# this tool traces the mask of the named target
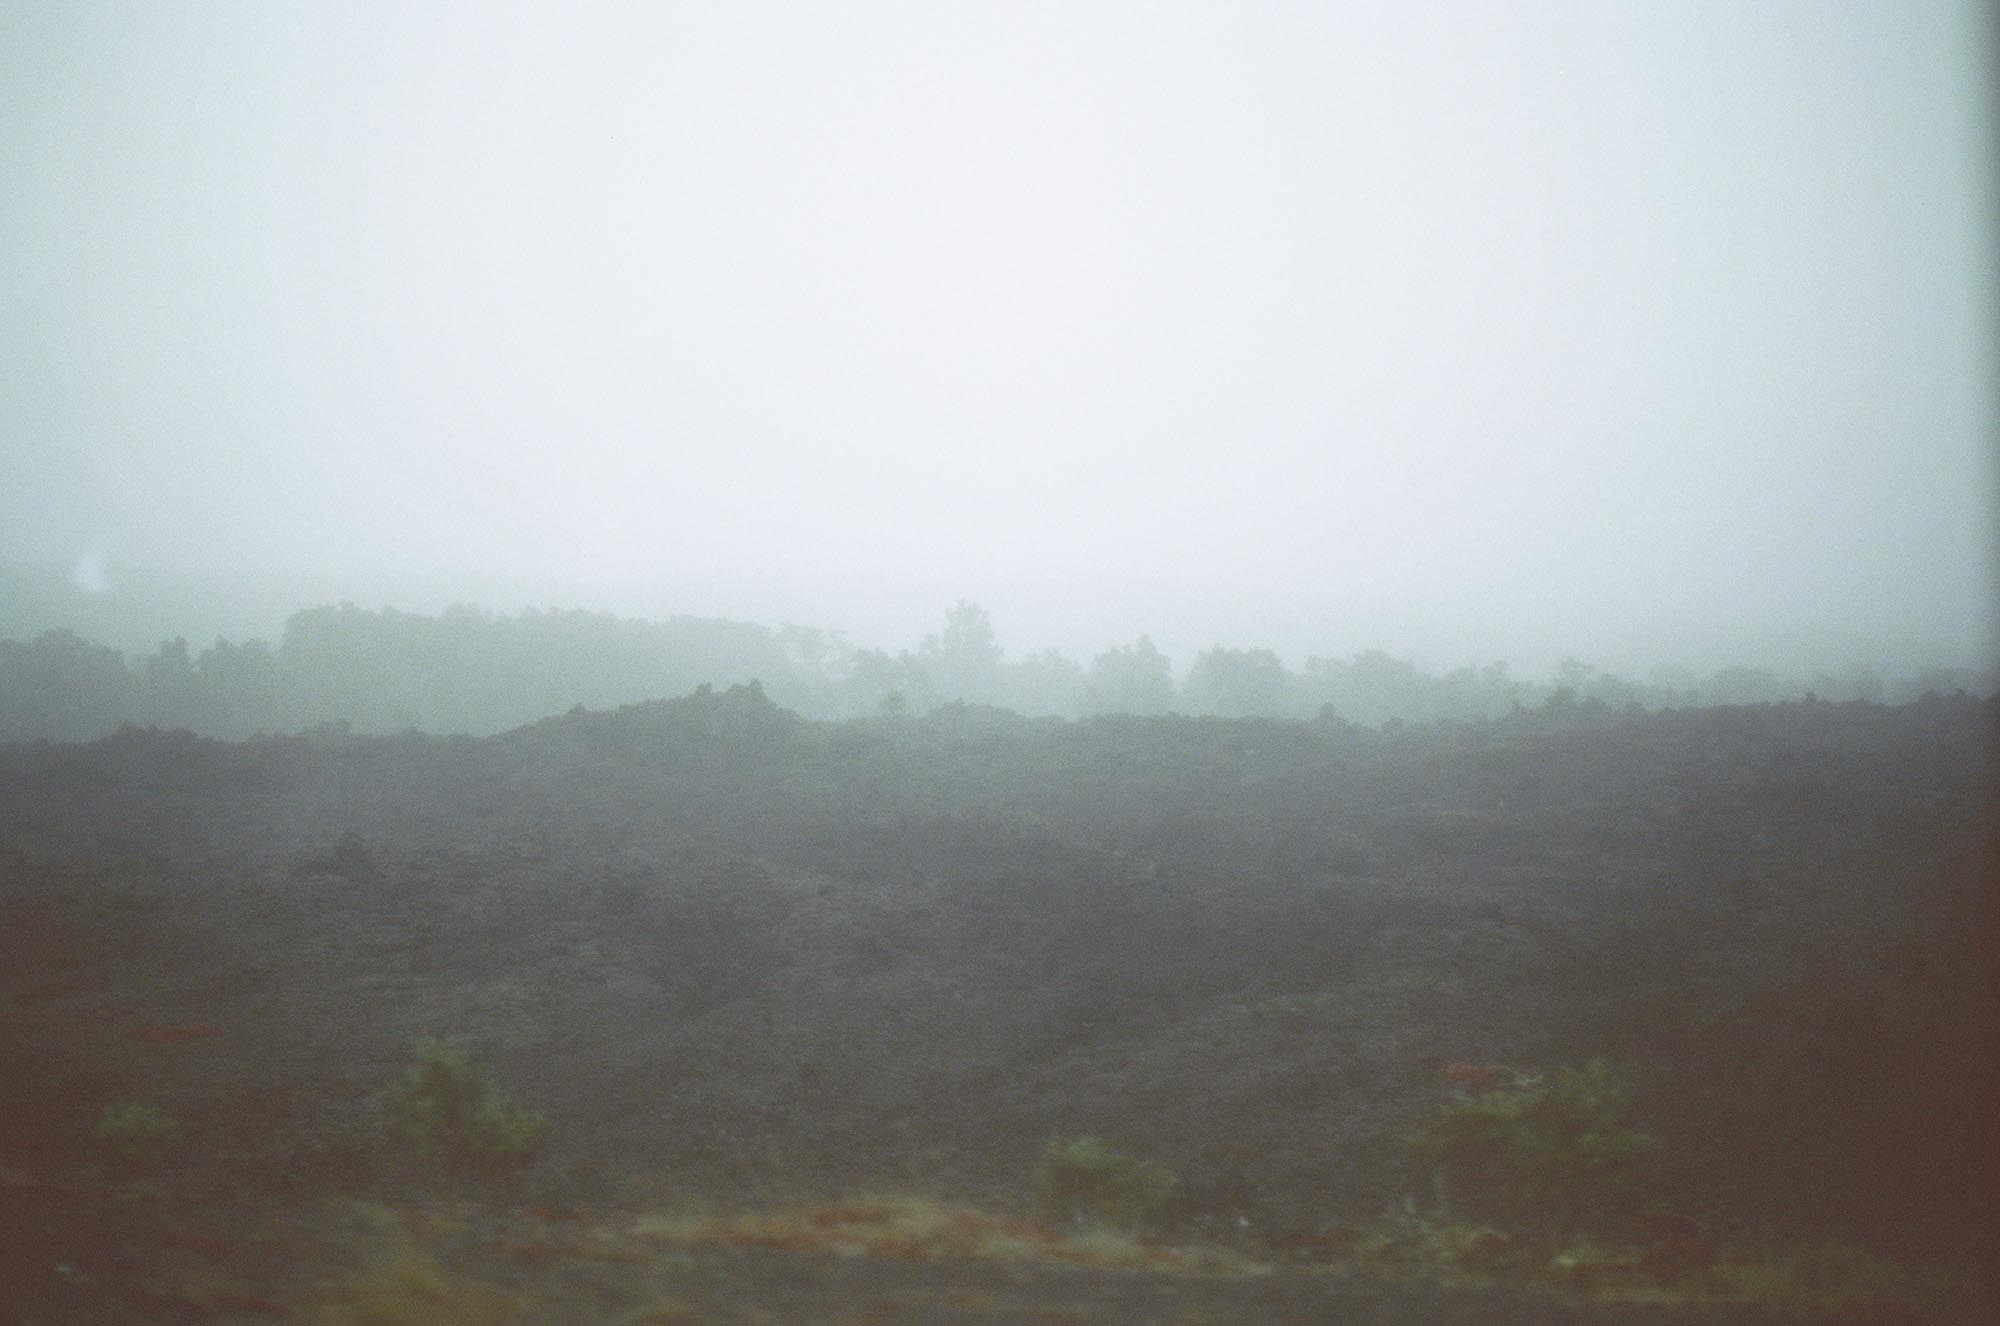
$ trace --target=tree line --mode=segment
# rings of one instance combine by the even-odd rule
[[[1811,694],[1828,701],[1900,702],[1928,692],[1990,691],[1992,681],[1949,669],[1891,682],[1871,672],[1797,680],[1739,666],[1705,676],[1667,671],[1641,683],[1570,659],[1546,680],[1517,679],[1503,662],[1433,674],[1376,649],[1346,659],[1310,657],[1295,671],[1269,649],[1216,646],[1198,654],[1183,674],[1147,636],[1099,654],[1086,666],[1052,650],[1009,658],[982,607],[961,601],[916,649],[894,653],[855,645],[837,631],[685,617],[646,622],[598,612],[532,609],[510,616],[461,605],[432,615],[328,605],[290,616],[278,642],[219,640],[198,652],[179,637],[135,658],[66,630],[47,631],[30,641],[0,641],[0,740],[89,740],[127,726],[180,728],[227,739],[336,726],[362,732],[492,733],[581,706],[596,709],[681,695],[700,687],[759,682],[773,701],[813,719],[923,713],[955,702],[1068,718],[1110,714],[1337,719],[1363,725],[1492,719],[1534,707],[1558,714],[1779,702]]]

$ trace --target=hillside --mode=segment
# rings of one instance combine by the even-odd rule
[[[1732,1248],[1857,1243],[1893,1259],[1970,1259],[1988,1225],[1993,1048],[1984,974],[1994,709],[1974,700],[1559,715],[1382,731],[1324,722],[1157,718],[1059,722],[953,705],[927,716],[816,724],[738,688],[609,712],[576,712],[491,738],[307,736],[224,743],[138,729],[89,745],[0,746],[0,1091],[0,1208],[29,1210],[36,1185],[110,1181],[89,1132],[106,1105],[143,1100],[182,1122],[172,1162],[147,1181],[177,1204],[437,1201],[454,1188],[383,1141],[381,1104],[420,1035],[464,1036],[513,1092],[547,1112],[546,1143],[518,1178],[472,1185],[482,1199],[608,1209],[817,1200],[886,1189],[1031,1215],[1034,1168],[1048,1139],[1092,1135],[1171,1167],[1181,1182],[1161,1236],[1267,1260],[1346,1244],[1434,1189],[1404,1142],[1477,1066],[1540,1075],[1597,1058],[1615,1065],[1664,1160],[1648,1198]]]

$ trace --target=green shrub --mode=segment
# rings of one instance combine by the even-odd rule
[[[1604,1059],[1557,1070],[1547,1082],[1479,1094],[1460,1092],[1442,1106],[1410,1144],[1417,1155],[1433,1164],[1452,1199],[1461,1206],[1520,1227],[1565,1232],[1599,1226],[1635,1210],[1641,1203],[1659,1151],[1654,1138],[1627,1127],[1628,1094]]]
[[[413,1146],[418,1155],[458,1170],[505,1170],[531,1161],[546,1128],[543,1114],[523,1108],[490,1082],[462,1045],[448,1040],[424,1037],[413,1044],[417,1061],[388,1095],[389,1130]]]
[[[1168,1167],[1121,1153],[1098,1138],[1053,1139],[1048,1145],[1036,1176],[1039,1200],[1044,1216],[1057,1224],[1102,1224],[1130,1230],[1160,1226],[1165,1220],[1179,1182]]]
[[[137,1168],[154,1166],[163,1158],[179,1129],[179,1122],[168,1114],[142,1104],[127,1103],[106,1108],[94,1130],[94,1138],[113,1158],[125,1165]]]

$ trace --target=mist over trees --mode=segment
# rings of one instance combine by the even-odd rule
[[[1295,671],[1268,648],[1216,645],[1191,659],[1184,676],[1148,636],[1098,654],[1086,666],[1053,650],[1010,658],[984,608],[961,600],[913,652],[856,646],[837,631],[685,617],[648,622],[588,611],[533,610],[504,616],[461,605],[434,615],[325,605],[293,614],[277,642],[219,640],[198,651],[180,637],[134,657],[65,629],[0,644],[0,739],[88,740],[127,726],[181,728],[225,739],[338,726],[361,732],[493,733],[579,707],[603,709],[757,680],[774,702],[815,719],[927,713],[951,704],[1073,719],[1115,714],[1333,720],[1368,726],[1496,719],[1525,709],[1573,719],[1644,709],[1770,703],[1813,696],[1823,701],[1899,702],[1930,692],[1992,692],[1994,680],[1948,669],[1891,681],[1871,671],[1797,679],[1737,666],[1703,677],[1675,670],[1638,682],[1570,659],[1543,682],[1515,678],[1503,662],[1434,675],[1378,649],[1345,659],[1310,657]]]

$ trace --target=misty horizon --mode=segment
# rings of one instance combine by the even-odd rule
[[[0,147],[11,184],[0,233],[0,562],[60,568],[85,591],[115,597],[125,576],[235,588],[175,634],[272,637],[285,612],[340,600],[426,613],[460,602],[815,625],[887,651],[915,648],[960,598],[985,606],[1010,654],[1092,655],[1149,634],[1181,669],[1208,647],[1270,648],[1289,663],[1381,649],[1435,671],[1502,661],[1537,676],[1571,656],[1611,670],[1996,666],[1994,158],[1989,23],[1976,3],[1903,6],[1237,7],[587,6],[560,20],[530,6],[23,8],[0,20]]]
[[[1554,647],[1546,654],[1412,649],[1407,639],[1371,638],[1340,622],[1315,632],[1309,620],[1295,637],[1254,634],[1283,614],[1242,612],[1240,634],[1184,629],[1194,615],[1184,598],[1162,614],[1184,626],[1179,634],[1148,628],[1142,611],[1168,602],[1137,595],[1106,601],[1104,613],[1072,634],[1033,635],[1014,617],[968,595],[947,595],[928,605],[878,599],[868,620],[886,629],[873,633],[846,623],[781,613],[760,616],[737,608],[757,601],[757,587],[644,585],[569,587],[512,585],[486,584],[493,597],[480,597],[478,584],[288,583],[250,577],[168,577],[88,557],[69,568],[0,564],[0,639],[24,643],[48,631],[67,631],[140,661],[179,640],[197,655],[212,646],[277,645],[296,618],[349,609],[419,622],[440,621],[468,609],[492,624],[579,613],[640,625],[707,623],[750,627],[775,640],[796,631],[807,632],[848,657],[920,658],[959,608],[972,607],[990,623],[1000,656],[1013,666],[1058,658],[1083,668],[1143,641],[1160,651],[1180,681],[1211,651],[1270,653],[1289,671],[1369,656],[1385,658],[1432,678],[1498,668],[1517,683],[1556,687],[1579,666],[1600,677],[1682,690],[1724,674],[1764,674],[1787,696],[1818,689],[1839,694],[1868,678],[1911,696],[1928,686],[1964,687],[1982,695],[2000,682],[1994,665],[1875,640],[1842,650],[1823,640],[1754,658],[1730,653],[1725,643],[1709,658],[1676,641],[1677,651],[1652,657],[1591,656]],[[1107,623],[1139,623],[1118,635]],[[1051,614],[1041,625],[1072,625]],[[766,604],[783,599],[764,586]]]

